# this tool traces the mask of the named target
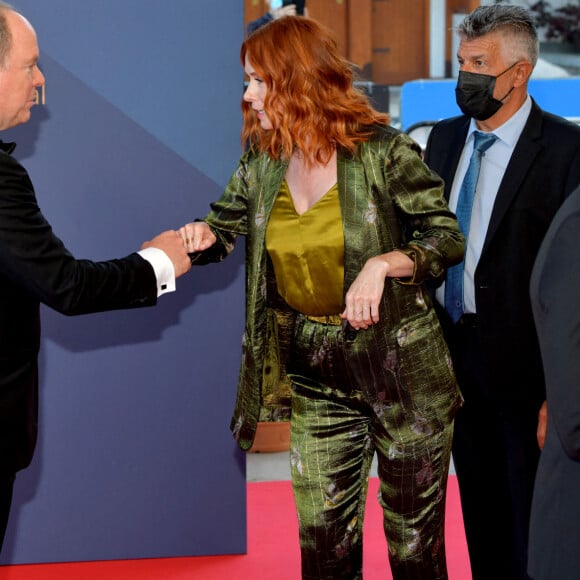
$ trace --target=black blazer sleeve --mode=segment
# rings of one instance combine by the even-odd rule
[[[136,252],[122,259],[99,262],[75,259],[59,238],[55,236],[50,225],[42,214],[37,202],[33,186],[25,169],[9,154],[0,151],[0,275],[2,279],[0,290],[0,300],[6,301],[10,298],[18,302],[17,294],[28,294],[28,299],[37,300],[66,315],[74,315],[92,312],[152,305],[156,303],[156,279],[153,267]]]

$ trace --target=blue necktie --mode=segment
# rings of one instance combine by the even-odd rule
[[[497,135],[474,131],[474,147],[465,176],[460,189],[456,212],[460,228],[466,239],[468,238],[473,200],[481,166],[481,160],[485,151],[490,148],[497,139]],[[457,322],[463,313],[463,286],[464,260],[460,263],[447,270],[445,290],[445,308],[453,321]]]

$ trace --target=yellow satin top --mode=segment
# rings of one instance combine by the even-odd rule
[[[272,208],[266,232],[266,247],[273,264],[278,291],[290,307],[306,315],[319,316],[339,314],[343,309],[344,260],[344,239],[342,219],[337,183],[314,205],[300,215],[296,213],[293,201],[287,184],[284,179],[277,198]]]

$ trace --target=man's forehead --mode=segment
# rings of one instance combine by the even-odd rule
[[[474,58],[479,56],[483,57],[497,52],[499,47],[499,39],[494,35],[488,35],[468,40],[465,38],[460,41],[459,48],[459,52],[469,55],[470,58]]]
[[[36,34],[34,29],[25,17],[13,11],[9,18],[7,15],[7,20],[12,38],[11,47],[9,56],[19,56],[28,59],[38,58],[38,47]]]
[[[30,34],[36,37],[36,33],[31,23],[21,14],[17,12],[9,9],[6,13],[6,19],[9,26],[12,34],[21,34],[26,35]]]

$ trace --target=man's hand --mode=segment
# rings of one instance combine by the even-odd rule
[[[547,403],[545,400],[542,405],[538,414],[537,439],[539,447],[542,450],[544,446],[546,436],[548,416]]]
[[[143,243],[141,249],[152,247],[162,250],[169,257],[173,264],[176,278],[188,272],[191,268],[191,260],[188,255],[181,236],[173,230],[163,232],[148,242]]]
[[[273,19],[277,19],[281,18],[285,16],[296,16],[296,4],[290,4],[280,8],[270,11],[271,16],[272,14]]]

